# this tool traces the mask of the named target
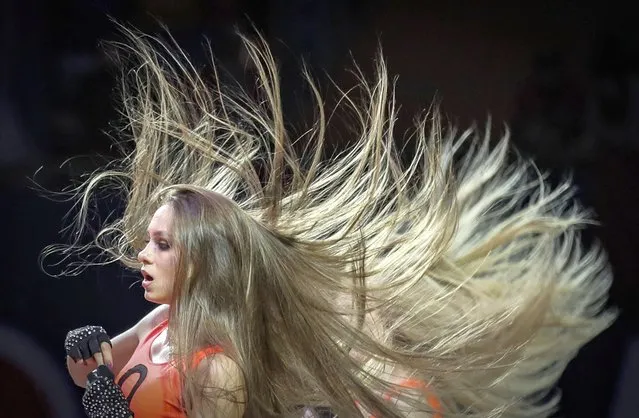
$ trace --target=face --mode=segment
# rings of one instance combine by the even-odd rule
[[[158,304],[168,304],[171,300],[175,278],[175,272],[177,256],[171,237],[171,228],[173,216],[173,209],[168,205],[163,205],[156,211],[148,227],[148,238],[147,245],[138,255],[138,260],[142,263],[143,287],[145,291],[145,299]]]

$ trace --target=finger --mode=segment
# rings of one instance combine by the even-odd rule
[[[81,354],[80,358],[84,361],[85,365],[87,360],[93,357],[92,356],[89,349],[86,345],[83,344],[78,346],[78,350],[79,350]]]
[[[82,359],[83,357],[81,352],[78,347],[75,347],[71,348],[68,354],[76,363]]]
[[[97,365],[103,365],[104,363],[104,357],[102,353],[100,352],[98,352],[94,354],[93,359],[96,361]]]
[[[81,363],[88,367],[95,368],[97,365],[96,359],[93,357],[90,358],[85,360],[80,360]]]
[[[89,352],[91,356],[92,356],[101,351],[100,347],[100,343],[98,340],[97,336],[92,336],[88,339],[87,343]]]
[[[107,342],[102,342],[100,346],[103,357],[104,363],[110,368],[112,368],[113,364],[113,360],[112,351],[111,345]]]

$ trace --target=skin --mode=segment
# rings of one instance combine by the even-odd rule
[[[112,339],[112,347],[106,343],[101,344],[101,351],[89,359],[76,362],[67,356],[67,366],[74,383],[81,387],[86,387],[86,376],[99,365],[106,364],[116,376],[126,364],[143,338],[154,328],[168,317],[169,306],[175,281],[176,251],[171,241],[171,229],[173,210],[169,205],[163,205],[156,211],[148,227],[148,242],[138,255],[138,260],[142,263],[144,298],[159,305],[131,328]],[[225,354],[217,354],[199,363],[197,370],[198,377],[206,386],[218,388],[236,394],[237,403],[221,399],[204,406],[204,410],[195,417],[222,416],[232,418],[241,418],[244,413],[243,401],[245,396],[241,371],[236,363]],[[162,361],[168,352],[168,342],[159,339],[152,349],[154,360]]]
[[[171,300],[175,279],[175,268],[177,259],[177,255],[174,247],[172,244],[170,232],[173,213],[171,206],[164,205],[157,210],[149,224],[148,231],[149,239],[146,246],[142,249],[138,255],[138,259],[142,264],[142,273],[144,277],[143,286],[145,290],[144,296],[148,301],[159,304],[168,304]],[[152,277],[152,281],[146,279]]]
[[[142,265],[145,292],[144,298],[159,305],[134,326],[112,340],[113,348],[106,343],[102,344],[102,351],[90,359],[76,363],[68,356],[67,361],[69,372],[78,386],[85,387],[87,374],[101,364],[107,364],[117,376],[135,350],[139,342],[154,328],[168,317],[169,306],[175,281],[175,269],[177,258],[176,250],[171,240],[171,228],[173,212],[171,206],[166,205],[159,208],[153,216],[148,228],[148,242],[138,255],[138,259]],[[208,416],[222,416],[232,418],[242,418],[244,411],[242,403],[245,397],[241,371],[235,362],[223,354],[218,354],[201,362],[198,367],[197,374],[204,387],[220,388],[233,394],[239,402],[218,399],[212,404],[203,406],[205,410],[194,418],[202,418]],[[167,361],[170,350],[164,334],[156,339],[151,348],[151,357],[153,362],[163,362]],[[407,407],[408,416],[416,418],[433,417],[429,414],[414,412]],[[397,384],[409,375],[398,370],[393,370],[398,379]]]

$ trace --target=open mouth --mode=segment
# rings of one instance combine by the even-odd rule
[[[143,270],[141,271],[144,281],[153,281],[153,277]]]

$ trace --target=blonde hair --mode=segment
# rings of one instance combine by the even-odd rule
[[[358,69],[358,89],[343,93],[337,107],[350,113],[354,139],[344,151],[328,157],[325,147],[328,120],[319,91],[308,76],[308,84],[317,102],[317,117],[311,128],[296,139],[284,126],[276,63],[265,43],[243,39],[256,73],[256,93],[252,95],[235,86],[222,86],[215,72],[208,83],[178,47],[126,29],[128,44],[120,45],[120,56],[129,59],[122,83],[125,130],[132,141],[123,143],[123,157],[93,175],[74,190],[79,207],[75,225],[81,237],[94,191],[113,183],[127,201],[122,217],[102,227],[94,244],[131,269],[140,267],[135,256],[152,212],[166,201],[174,207],[174,227],[180,255],[177,282],[170,318],[171,341],[177,365],[203,347],[218,344],[241,368],[247,392],[246,416],[299,416],[298,405],[328,405],[341,416],[362,416],[363,410],[385,417],[399,417],[411,410],[434,411],[429,402],[397,384],[396,371],[424,381],[439,401],[442,415],[532,417],[551,415],[559,399],[552,390],[565,367],[582,346],[608,326],[616,314],[603,310],[611,278],[604,252],[598,247],[583,249],[578,230],[590,221],[588,214],[573,201],[569,181],[551,189],[533,165],[510,152],[507,134],[494,144],[489,130],[444,128],[437,110],[419,118],[411,135],[412,155],[404,164],[394,138],[397,109],[384,61],[378,58],[375,79],[369,83]],[[186,408],[191,413],[204,401],[204,391],[187,366],[181,368],[184,379]],[[64,255],[87,250],[78,240],[61,249]],[[395,392],[400,404],[385,402],[382,393]]]

